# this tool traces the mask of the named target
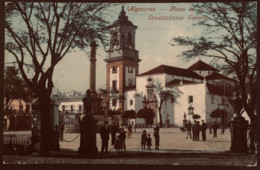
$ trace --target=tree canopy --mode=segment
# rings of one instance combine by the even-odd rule
[[[210,115],[210,117],[214,118],[218,118],[225,117],[229,114],[225,111],[227,110],[220,109],[218,108],[214,110],[213,110]]]
[[[137,114],[137,117],[140,118],[144,118],[146,120],[146,124],[152,124],[153,122],[154,116],[155,118],[155,114],[153,110],[154,109],[148,108],[142,108],[144,109],[140,109]]]
[[[52,137],[53,129],[50,123],[51,117],[51,96],[54,85],[53,82],[53,75],[55,67],[67,54],[77,49],[84,51],[89,47],[91,42],[95,41],[99,44],[106,45],[107,42],[106,29],[109,24],[107,20],[108,12],[106,12],[107,8],[114,4],[102,3],[88,3],[68,2],[64,3],[52,2],[11,2],[6,4],[5,31],[5,49],[7,54],[14,57],[15,61],[18,66],[23,79],[26,83],[35,93],[39,100],[41,117],[40,156],[48,156],[50,148],[53,144],[50,138]]]
[[[19,71],[15,66],[7,66],[5,70],[5,75],[4,79],[5,87],[5,113],[6,115],[10,114],[10,106],[14,99],[20,99],[27,103],[31,102],[32,100],[36,98],[35,93],[31,90],[20,76]]]
[[[122,118],[131,119],[135,119],[136,117],[136,112],[133,110],[128,110],[124,111],[124,113],[122,114]]]
[[[251,123],[255,123],[256,116],[255,112],[256,98],[256,89],[255,85],[257,64],[256,60],[257,34],[257,7],[256,2],[245,2],[234,2],[212,3],[198,3],[193,6],[197,14],[206,18],[207,19],[199,21],[194,25],[205,29],[202,36],[196,37],[174,37],[170,43],[173,46],[178,45],[191,47],[178,56],[188,60],[193,59],[200,56],[205,57],[209,57],[217,61],[221,61],[219,64],[221,70],[229,74],[233,74],[239,82],[239,86],[238,91],[243,102],[243,106],[251,120]]]
[[[196,114],[195,114],[191,117],[194,119],[200,119],[202,117],[200,115]]]
[[[51,95],[53,85],[52,74],[53,76],[54,67],[70,52],[76,48],[83,50],[87,47],[89,47],[91,41],[96,40],[100,44],[107,45],[105,30],[108,23],[105,19],[105,15],[104,10],[111,5],[104,3],[76,3],[70,2],[66,3],[44,2],[46,3],[34,2],[16,2],[14,3],[9,3],[6,7],[6,37],[5,48],[9,54],[14,56],[21,72],[23,78],[30,87],[38,95],[40,95],[42,90],[46,90],[46,95]],[[26,72],[27,68],[31,70],[31,72]]]
[[[155,86],[155,91],[158,97],[157,104],[159,112],[160,125],[162,128],[162,115],[161,111],[162,107],[163,104],[169,101],[169,102],[173,103],[175,102],[177,97],[179,97],[182,92],[177,88],[170,88],[163,86],[163,83],[161,81],[157,80]]]

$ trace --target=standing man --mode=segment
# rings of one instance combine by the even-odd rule
[[[154,129],[155,145],[155,149],[158,150],[159,148],[159,143],[160,139],[159,132],[159,127],[157,124],[156,127]]]
[[[210,121],[209,124],[209,134],[212,134],[212,125]]]
[[[196,134],[197,130],[197,123],[194,119],[194,124],[192,126],[193,140],[194,142],[196,139],[197,132]]]
[[[199,135],[201,130],[201,126],[199,121],[197,121],[197,132],[196,141],[199,141]]]
[[[206,141],[206,132],[207,126],[205,122],[204,121],[203,119],[202,121],[202,126],[201,124],[202,128],[201,127],[202,131],[202,140],[205,141]]]
[[[108,123],[108,121],[105,121],[103,126],[102,126],[100,130],[100,134],[102,141],[101,154],[105,153],[104,152],[104,150],[107,155],[108,151],[108,146],[109,134],[109,130],[107,125]]]
[[[111,131],[111,136],[112,140],[111,141],[111,145],[114,145],[115,144],[115,140],[116,136],[117,128],[115,124],[115,122],[113,122],[111,126],[110,133]]]
[[[217,139],[217,132],[218,126],[216,122],[215,120],[212,126],[213,132],[213,137],[216,137]]]
[[[61,120],[59,123],[59,137],[60,141],[63,141],[63,138],[64,134],[63,136],[64,132],[64,124]]]
[[[187,138],[186,136],[187,140],[190,135],[190,140],[192,138],[191,134],[191,130],[192,126],[190,121],[190,119],[186,125],[187,133]]]

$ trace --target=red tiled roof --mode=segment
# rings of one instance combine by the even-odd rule
[[[166,84],[166,86],[179,85],[180,85],[181,80],[179,79],[175,79],[171,81]],[[196,83],[198,82],[195,82],[187,80],[182,80],[183,85],[184,84],[189,84]]]
[[[206,70],[209,71],[207,70],[216,71],[220,71],[218,70],[206,63],[200,60],[198,61],[192,65],[188,68],[186,69],[191,70]]]
[[[222,79],[232,81],[234,82],[238,82],[237,81],[233,79],[228,77],[216,72],[213,72],[213,73],[206,77],[205,76],[206,80],[217,80],[221,79],[224,80]]]
[[[230,86],[229,88],[224,86],[209,84],[211,83],[207,83],[207,87],[209,91],[210,94],[214,94],[222,96],[224,95],[227,96],[232,96],[233,94],[231,88],[230,90]]]
[[[203,77],[194,72],[193,71],[181,68],[174,67],[165,65],[161,65],[157,67],[148,71],[138,75],[138,76],[147,75],[163,73],[166,73],[172,75],[181,76],[185,77],[194,78],[198,79],[203,80]]]

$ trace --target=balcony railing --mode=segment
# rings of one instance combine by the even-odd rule
[[[73,113],[74,114],[81,113],[79,114],[83,113],[83,110],[64,110],[62,111],[61,112],[61,113],[66,114],[72,114]]]
[[[116,49],[118,50],[113,50],[113,52],[109,51],[107,53],[106,59],[109,59],[119,57],[125,56],[129,57],[138,58],[138,53],[140,53],[136,50],[130,49]]]

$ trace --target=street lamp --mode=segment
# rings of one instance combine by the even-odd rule
[[[190,119],[190,115],[193,115],[194,113],[194,107],[191,106],[191,104],[188,108],[189,121]]]

